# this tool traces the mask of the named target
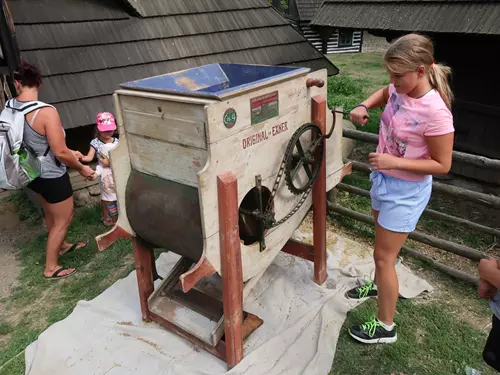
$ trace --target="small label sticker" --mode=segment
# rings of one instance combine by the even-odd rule
[[[274,126],[270,129],[261,131],[257,133],[242,139],[242,149],[246,149],[253,146],[265,141],[284,132],[288,131],[288,125],[287,121],[286,121]]]
[[[277,91],[258,97],[250,99],[251,109],[251,125],[254,125],[277,116],[279,115],[279,102],[278,91]]]
[[[236,123],[237,119],[237,114],[235,110],[236,109],[230,108],[224,112],[223,119],[224,126],[229,129],[233,127]]]

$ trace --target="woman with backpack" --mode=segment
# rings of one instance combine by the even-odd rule
[[[65,237],[73,216],[73,190],[66,168],[69,167],[77,170],[85,178],[93,179],[97,177],[95,173],[91,168],[80,163],[79,158],[80,154],[68,148],[65,141],[65,133],[57,110],[50,105],[33,111],[26,114],[24,128],[24,143],[32,149],[41,160],[41,175],[29,184],[28,188],[36,192],[43,207],[45,224],[48,231],[48,238],[46,248],[46,262],[44,272],[44,277],[51,280],[64,278],[72,275],[77,271],[73,268],[66,268],[59,265],[58,260],[59,256],[79,248],[85,247],[87,243],[69,244],[65,242]],[[18,96],[11,103],[16,108],[24,107],[29,102],[38,101],[38,92],[43,80],[38,67],[22,61],[20,68],[13,73]]]

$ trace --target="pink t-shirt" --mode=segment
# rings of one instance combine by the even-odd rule
[[[389,100],[381,117],[377,152],[410,159],[429,159],[430,157],[424,136],[438,136],[454,132],[453,117],[439,93],[435,90],[430,91],[422,97],[417,99],[404,94],[398,94],[392,84],[389,87]],[[426,175],[399,170],[384,170],[383,173],[401,179],[411,181],[422,181]]]

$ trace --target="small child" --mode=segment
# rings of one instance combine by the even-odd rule
[[[487,364],[499,372],[500,372],[500,287],[500,260],[490,259],[482,259],[478,267],[479,275],[480,279],[478,288],[479,296],[488,300],[493,313],[492,322],[492,327],[483,352],[483,359]]]
[[[118,216],[117,201],[112,173],[109,161],[109,151],[118,145],[118,140],[115,136],[116,126],[116,122],[113,114],[107,112],[97,113],[96,120],[96,137],[90,143],[91,146],[87,155],[81,158],[81,162],[91,162],[97,155],[98,165],[95,171],[99,176],[103,222],[104,226],[113,226],[116,222]]]

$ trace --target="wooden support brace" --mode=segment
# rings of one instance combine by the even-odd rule
[[[237,179],[232,173],[227,172],[219,175],[217,179],[219,220],[219,231],[223,297],[224,326],[225,330],[226,360],[229,367],[231,368],[237,365],[243,358],[243,331],[242,327],[243,317],[243,279],[241,250],[239,238],[238,219],[238,202]]]
[[[125,239],[130,238],[133,236],[116,224],[111,230],[103,234],[99,235],[95,237],[97,245],[98,251],[104,251],[115,242],[120,239]]]
[[[290,239],[285,245],[282,251],[291,255],[297,256],[297,257],[314,262],[315,260],[314,246],[307,244],[303,242],[292,239]]]
[[[213,275],[216,271],[213,266],[209,263],[205,257],[202,257],[194,267],[185,273],[180,276],[180,280],[183,292],[186,293],[194,287],[198,282],[200,280],[205,277]]]
[[[313,222],[314,270],[314,278],[316,283],[322,285],[325,281],[327,276],[326,269],[326,209],[327,205],[326,192],[326,155],[321,165],[319,174],[315,182],[312,191],[313,197]],[[312,98],[312,120],[320,129],[323,134],[326,134],[326,112],[327,106],[326,99],[321,96],[316,96]],[[326,150],[326,141],[323,137],[323,149]]]

